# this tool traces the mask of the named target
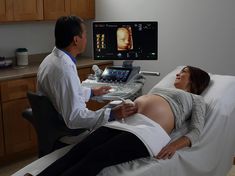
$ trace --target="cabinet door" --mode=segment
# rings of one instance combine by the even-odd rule
[[[13,2],[12,9],[13,7],[14,17],[14,21],[18,21],[35,20],[42,20],[43,18],[43,0],[12,0]]]
[[[106,67],[113,66],[113,64],[100,64],[98,65],[101,70],[104,71]]]
[[[4,157],[4,144],[3,129],[2,116],[1,105],[0,107],[0,159],[3,155]]]
[[[84,68],[79,68],[78,71],[78,75],[80,79],[81,82],[87,79],[89,75],[91,72],[91,67],[88,67]]]
[[[76,15],[84,19],[94,19],[95,17],[95,0],[71,0],[71,13],[72,15]]]
[[[99,102],[92,100],[88,101],[86,104],[88,109],[91,110],[95,111],[96,110],[103,108],[109,101],[101,102]]]
[[[70,0],[44,0],[44,19],[47,20],[54,20],[61,16],[65,16],[70,14]]]
[[[7,102],[2,104],[3,118],[5,141],[6,154],[8,155],[12,155],[12,154],[24,151],[34,148],[36,148],[36,140],[35,133],[31,132],[33,131],[32,127],[29,122],[24,119],[23,118],[21,114],[29,105],[28,101],[25,97],[25,99],[20,99],[12,101]]]
[[[0,0],[0,20],[1,22],[6,21],[12,21],[13,19],[13,12],[10,7],[12,3],[11,0]]]

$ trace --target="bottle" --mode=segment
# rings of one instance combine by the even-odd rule
[[[28,65],[28,50],[25,48],[20,48],[16,49],[16,64],[19,66],[24,66]]]
[[[102,73],[102,71],[97,65],[93,65],[92,68],[92,69],[94,72],[96,77],[100,77]]]

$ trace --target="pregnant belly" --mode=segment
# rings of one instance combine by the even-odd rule
[[[138,98],[134,101],[138,108],[138,113],[140,113],[151,119],[156,122],[169,134],[170,134],[174,127],[174,117],[173,113],[169,104],[165,99],[160,96],[156,95],[144,95]]]

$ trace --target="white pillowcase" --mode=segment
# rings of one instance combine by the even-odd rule
[[[235,76],[213,74],[209,73],[210,75],[211,80],[209,85],[207,89],[201,94],[204,98],[206,102],[209,106],[213,106],[219,107],[223,114],[230,114],[235,108]],[[184,68],[186,66],[179,66],[169,73],[157,84],[153,87],[163,87],[170,88],[174,87],[174,83],[176,76],[176,74],[180,72],[180,70]]]
[[[153,87],[161,87],[172,88],[174,87],[174,83],[176,76],[176,74],[180,72],[185,66],[177,66],[174,70],[170,72],[161,80]]]

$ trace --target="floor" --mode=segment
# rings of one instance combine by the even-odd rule
[[[31,157],[18,162],[16,162],[10,165],[2,167],[0,167],[0,176],[9,176],[11,175],[25,166],[33,161],[37,159],[36,155],[35,157]],[[227,176],[235,176],[235,166],[234,164]]]
[[[11,175],[25,166],[37,159],[37,156],[33,157],[27,158],[26,159],[13,163],[9,165],[0,167],[0,176],[9,176]]]
[[[234,164],[230,171],[228,175],[226,176],[235,176],[235,166]]]

